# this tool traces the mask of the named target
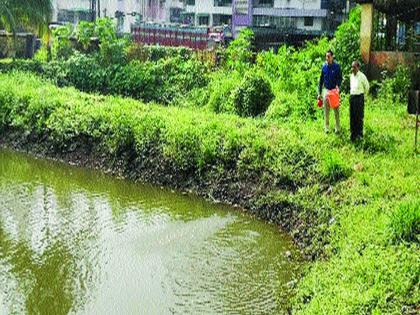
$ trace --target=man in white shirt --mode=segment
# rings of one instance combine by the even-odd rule
[[[352,64],[352,73],[350,77],[350,119],[351,141],[353,142],[359,139],[363,136],[363,130],[364,108],[364,96],[368,94],[369,90],[369,83],[366,77],[360,70],[360,65],[358,61],[354,61]]]

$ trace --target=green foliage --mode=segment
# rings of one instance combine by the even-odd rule
[[[232,70],[242,71],[251,65],[254,59],[255,53],[253,52],[253,48],[254,34],[252,30],[248,28],[243,28],[240,32],[236,39],[232,41],[227,49],[227,64]]]
[[[378,96],[383,99],[390,100],[393,102],[405,102],[408,96],[408,92],[411,86],[411,73],[409,67],[402,65],[398,65],[396,71],[391,75],[389,77],[387,72],[383,73],[384,78],[380,85]]]
[[[96,62],[95,58],[90,56],[78,53],[76,53],[68,59],[64,64],[66,71],[66,77],[67,83],[64,85],[72,85],[83,91],[96,91],[104,93],[107,93],[108,87],[107,80],[110,73],[107,69],[102,67]]]
[[[273,101],[269,107],[265,115],[266,118],[272,120],[284,120],[290,118],[293,114],[304,115],[305,110],[301,111],[297,108],[302,104],[300,100],[297,92],[288,93],[281,91],[278,92]]]
[[[36,73],[41,73],[42,71],[42,63],[36,60],[22,59],[10,60],[12,59],[3,59],[1,60],[0,61],[0,72],[1,72],[24,71]]]
[[[274,97],[270,84],[261,74],[255,73],[255,71],[250,70],[244,77],[238,87],[233,92],[233,104],[238,115],[245,117],[255,117],[264,114]]]
[[[420,200],[414,200],[416,201],[407,202],[403,203],[392,212],[390,219],[389,228],[392,236],[392,240],[398,242],[404,241],[407,242],[411,242],[413,241],[420,242]]]
[[[91,40],[95,35],[95,23],[91,22],[84,21],[80,21],[77,26],[76,29],[76,38],[78,42],[82,45],[85,50],[88,48]]]
[[[306,119],[311,119],[315,118],[315,113],[314,102],[316,98],[317,89],[321,66],[325,57],[325,53],[331,45],[325,37],[317,42],[307,42],[305,47],[297,52],[292,49],[285,46],[279,49],[276,55],[272,51],[260,53],[257,58],[257,67],[271,79],[275,93],[280,99],[273,102],[273,112],[283,108],[277,105],[285,103],[286,95],[290,93],[290,100],[286,100],[288,108],[281,116],[286,112],[293,116]]]
[[[235,115],[219,114],[196,108],[165,107],[116,97],[84,94],[72,88],[61,89],[28,73],[0,74],[0,130],[12,129],[32,141],[46,141],[54,150],[67,150],[81,139],[91,139],[110,158],[123,158],[127,152],[133,153],[133,163],[150,163],[171,174],[170,181],[182,184],[197,180],[210,181],[220,178],[223,188],[233,195],[243,189],[249,189],[249,198],[245,202],[257,215],[282,225],[304,248],[309,257],[327,257],[310,266],[305,276],[298,284],[294,310],[297,314],[346,314],[397,313],[413,311],[420,301],[418,287],[418,216],[400,206],[402,201],[418,213],[418,172],[414,172],[419,162],[419,157],[412,154],[412,117],[407,116],[405,106],[389,106],[389,100],[367,98],[365,111],[366,131],[363,141],[355,146],[348,141],[348,102],[344,100],[342,109],[343,135],[324,135],[321,119],[303,120],[309,113],[305,100],[315,101],[311,91],[316,95],[316,84],[327,41],[321,40],[322,48],[310,43],[301,51],[282,48],[279,54],[268,53],[258,61],[256,75],[268,76],[276,96],[265,115],[266,119],[241,118]],[[48,63],[49,71],[65,78],[67,83],[116,94],[129,95],[144,99],[170,102],[171,97],[187,93],[200,99],[197,104],[206,104],[216,112],[231,112],[228,104],[243,81],[243,72],[219,70],[208,77],[202,74],[203,65],[192,58],[188,67],[182,58],[165,58],[158,61],[134,61],[125,65],[93,66],[95,56],[74,55],[68,61]],[[176,77],[189,88],[181,91],[183,83],[172,89]],[[0,69],[10,71],[14,67],[0,62]],[[72,83],[68,79],[68,70],[78,80]],[[89,75],[102,73],[97,69],[107,70],[97,79]],[[311,74],[301,74],[294,63]],[[40,64],[42,74],[46,76],[46,65]],[[33,66],[18,62],[21,68]],[[96,87],[92,81],[103,82]],[[209,188],[217,191],[219,185]],[[204,77],[205,81],[195,80]]]
[[[340,25],[335,33],[335,38],[333,42],[333,47],[336,59],[341,66],[343,78],[342,90],[348,92],[349,90],[349,80],[351,72],[351,65],[354,60],[361,62],[360,45],[360,36],[361,14],[361,7],[358,6],[350,11],[349,19]]]
[[[42,45],[36,52],[34,56],[34,60],[41,63],[46,63],[48,60],[48,50],[45,45]]]
[[[182,61],[186,61],[195,57],[194,52],[192,49],[184,47],[177,47],[153,46],[143,45],[136,43],[131,43],[127,48],[127,61],[139,61],[143,62],[150,61],[157,61],[161,59],[180,57]]]
[[[20,28],[23,28],[33,32],[41,36],[48,31],[48,24],[51,19],[53,10],[52,1],[50,0],[39,0],[35,1],[21,0],[0,0],[0,23],[3,28],[14,33]]]
[[[147,105],[128,99],[90,95],[68,88],[59,89],[48,82],[24,73],[0,75],[3,83],[0,89],[0,111],[2,118],[2,127],[16,128],[25,133],[41,136],[45,132],[51,135],[54,145],[60,147],[77,139],[78,135],[84,135],[102,141],[113,153],[120,152],[120,147],[134,141],[138,156],[146,154],[146,150],[151,143],[162,154],[161,158],[171,160],[180,170],[187,171],[205,169],[211,169],[217,165],[240,165],[242,171],[262,171],[266,169],[271,173],[276,174],[281,171],[279,163],[273,163],[273,157],[284,156],[284,165],[290,156],[297,165],[301,159],[306,160],[304,173],[316,175],[316,170],[313,166],[314,159],[307,159],[311,154],[298,144],[298,138],[280,136],[274,142],[270,129],[260,128],[254,120],[241,118],[232,115],[228,116],[171,107],[167,108],[151,104]],[[300,170],[297,168],[289,174],[289,181],[302,181]],[[287,145],[291,140],[300,150],[287,150]],[[19,88],[14,84],[18,83]]]
[[[388,134],[384,134],[373,130],[368,124],[365,128],[365,133],[363,138],[360,142],[356,144],[356,147],[363,149],[366,153],[377,153],[384,152],[384,153],[393,151],[397,142],[394,136]]]
[[[323,161],[322,168],[322,173],[329,182],[335,182],[349,177],[351,173],[350,169],[345,162],[338,152],[334,151],[330,151],[325,154]]]
[[[208,86],[208,90],[209,96],[207,105],[210,109],[216,113],[235,113],[235,109],[233,103],[233,93],[241,81],[241,77],[239,72],[234,71],[230,72],[221,71],[213,74],[211,78],[210,82]]]
[[[69,24],[61,26],[54,29],[52,33],[53,37],[52,46],[52,55],[54,59],[66,59],[70,57],[73,53],[73,47],[71,42],[71,38],[73,31],[73,27]]]
[[[183,60],[180,56],[161,59],[155,62],[143,62],[135,61],[125,64],[118,63],[107,65],[99,62],[96,55],[75,52],[66,60],[54,60],[48,63],[41,63],[34,61],[17,60],[13,63],[9,62],[0,63],[0,71],[7,72],[13,70],[19,70],[35,72],[55,82],[60,86],[67,86],[71,85],[83,91],[90,92],[99,92],[105,94],[116,94],[141,99],[148,102],[155,101],[165,105],[174,102],[196,88],[202,88],[208,84],[209,65],[201,62],[194,58]]]

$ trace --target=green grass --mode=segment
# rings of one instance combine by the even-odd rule
[[[255,186],[249,204],[262,216],[277,222],[290,220],[290,234],[304,246],[306,254],[320,259],[310,265],[305,275],[298,285],[294,305],[295,313],[308,314],[396,314],[414,312],[415,306],[420,304],[419,283],[419,232],[420,174],[418,170],[420,158],[413,153],[414,131],[414,117],[407,114],[405,106],[382,99],[367,99],[365,115],[365,137],[361,143],[354,145],[349,141],[349,119],[347,98],[342,102],[341,117],[344,132],[340,135],[323,133],[322,111],[314,111],[314,120],[287,119],[269,107],[267,117],[251,119],[194,108],[165,107],[112,96],[89,95],[70,88],[61,89],[48,82],[27,73],[0,74],[0,130],[14,129],[31,138],[41,139],[46,136],[56,150],[68,150],[70,144],[85,136],[95,143],[99,143],[110,156],[120,157],[128,149],[134,150],[137,158],[148,159],[151,147],[161,160],[170,162],[176,170],[194,178],[222,178],[233,172],[237,178]],[[239,187],[232,185],[232,194]],[[282,106],[274,101],[271,106]]]

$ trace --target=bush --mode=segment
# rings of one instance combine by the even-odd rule
[[[415,201],[407,202],[403,203],[391,214],[390,218],[389,229],[392,237],[392,241],[397,242],[403,242],[401,241],[409,242],[413,241],[420,242],[420,199]]]
[[[342,90],[348,92],[349,90],[349,81],[351,70],[351,63],[355,60],[361,61],[360,44],[361,8],[358,6],[350,11],[349,20],[340,25],[335,33],[335,38],[333,41],[333,47],[336,59],[340,64],[342,70],[343,78]]]
[[[289,118],[293,113],[297,113],[296,108],[301,105],[297,92],[287,93],[282,91],[278,92],[275,98],[269,107],[265,115],[266,118],[276,120],[281,120]]]
[[[263,76],[252,71],[250,71],[245,76],[238,87],[233,91],[233,104],[238,115],[245,117],[255,117],[259,115],[264,114],[274,97],[270,84]]]
[[[64,68],[68,71],[66,73],[67,85],[72,85],[81,90],[89,92],[95,91],[105,93],[109,92],[108,80],[114,76],[110,71],[110,68],[102,67],[97,63],[94,57],[78,53],[76,53],[63,64]]]
[[[207,104],[210,109],[216,113],[235,113],[235,109],[233,103],[233,93],[240,83],[241,81],[241,77],[239,73],[235,71],[229,72],[221,71],[213,74],[210,82],[208,86],[209,96]]]
[[[8,59],[4,59],[6,60],[0,60],[0,72],[5,72],[17,71],[30,72],[40,74],[42,73],[42,63],[36,60],[24,59],[18,59],[14,60]]]
[[[378,96],[383,99],[387,100],[391,100],[393,102],[404,102],[407,100],[408,92],[410,88],[411,84],[411,75],[410,70],[407,66],[399,65],[396,70],[393,74],[389,76],[387,72],[383,72],[383,76],[384,78],[380,85]]]
[[[45,63],[48,62],[48,50],[46,46],[44,45],[43,45],[35,52],[34,59],[35,60],[41,63]]]
[[[52,55],[53,59],[66,59],[70,57],[74,52],[73,47],[71,41],[71,37],[73,32],[72,25],[68,24],[64,26],[60,26],[53,30],[52,35]]]
[[[254,34],[252,30],[248,28],[243,28],[240,32],[236,39],[232,41],[227,49],[227,65],[232,69],[239,71],[243,71],[249,67],[253,63],[254,59],[253,44],[254,38]]]

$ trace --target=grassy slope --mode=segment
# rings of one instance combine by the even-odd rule
[[[334,215],[336,221],[329,247],[331,258],[327,261],[318,261],[299,285],[298,308],[304,314],[350,314],[391,313],[396,314],[414,312],[415,305],[420,305],[418,276],[419,266],[420,191],[419,155],[413,154],[414,132],[414,117],[406,114],[406,108],[402,105],[384,107],[384,102],[370,100],[366,107],[365,126],[368,130],[371,144],[365,146],[365,150],[358,149],[348,142],[348,131],[344,137],[326,136],[322,134],[320,121],[305,125],[302,137],[309,142],[318,144],[321,151],[338,150],[346,160],[355,170],[349,179],[336,185],[331,192],[330,197],[335,202]],[[418,241],[408,242],[398,240],[396,218],[406,219],[397,213],[401,206],[408,203],[411,212],[415,212],[414,233]],[[349,129],[348,105],[345,103],[342,113],[345,131]]]
[[[406,114],[406,110],[402,105],[384,107],[383,103],[370,100],[366,107],[366,140],[359,148],[348,142],[348,109],[346,101],[342,109],[344,135],[323,134],[321,118],[310,122],[242,119],[232,115],[220,115],[188,109],[167,108],[114,97],[90,96],[72,89],[60,89],[27,75],[0,74],[0,127],[15,127],[29,134],[48,132],[48,136],[63,147],[82,134],[97,139],[106,139],[104,144],[113,155],[133,144],[138,155],[145,153],[150,146],[157,148],[162,156],[176,164],[178,170],[200,176],[204,173],[224,175],[232,167],[240,178],[254,176],[258,189],[253,191],[255,202],[249,205],[261,205],[260,210],[273,205],[291,205],[298,208],[290,234],[308,234],[311,252],[326,254],[329,258],[315,262],[298,286],[295,307],[296,311],[311,314],[327,314],[400,313],[419,303],[418,280],[419,239],[408,242],[398,238],[397,210],[408,201],[410,211],[420,212],[419,184],[420,178],[418,170],[420,157],[413,154],[414,119]],[[345,172],[349,177],[337,181],[330,178]],[[298,223],[314,219],[313,232],[310,225]],[[275,216],[286,219],[279,211]]]

